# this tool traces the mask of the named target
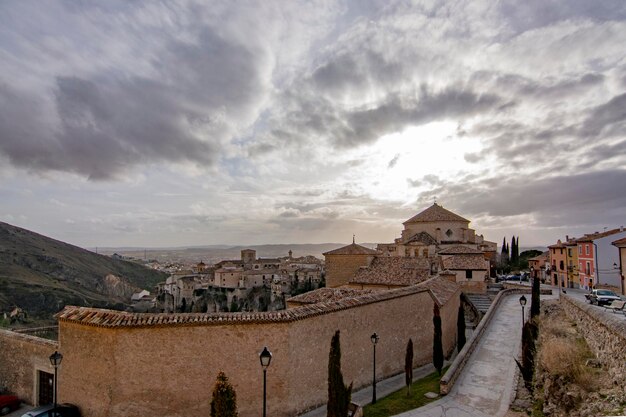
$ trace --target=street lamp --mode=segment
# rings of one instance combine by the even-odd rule
[[[534,266],[530,266],[531,286],[533,282],[533,280],[535,279],[534,270],[535,272]]]
[[[263,417],[266,417],[266,372],[271,362],[272,357],[272,353],[265,346],[263,350],[259,355],[261,365],[263,369]]]
[[[373,345],[373,383],[372,400],[372,404],[376,404],[376,345],[379,341],[379,337],[376,332],[371,335],[371,341]]]
[[[526,296],[522,295],[519,300],[519,302],[522,308],[522,325],[524,326],[525,319],[524,318],[524,309],[527,302]]]
[[[57,351],[55,351],[49,358],[51,364],[54,368],[54,385],[53,389],[54,395],[54,408],[52,409],[56,410],[57,406],[57,369],[60,365],[62,361],[63,357],[63,355]]]

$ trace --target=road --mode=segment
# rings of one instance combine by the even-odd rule
[[[513,295],[505,298],[501,303],[496,313],[456,383],[448,395],[423,407],[400,414],[396,417],[500,417],[505,415],[509,408],[514,391],[516,365],[514,359],[518,355],[521,345],[521,312],[518,296]],[[542,300],[558,298],[558,293],[550,296],[542,295]]]

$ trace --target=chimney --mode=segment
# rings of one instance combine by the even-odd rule
[[[570,241],[569,240],[569,235],[566,235],[566,242]]]

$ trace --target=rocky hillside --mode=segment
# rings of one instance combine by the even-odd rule
[[[9,310],[16,306],[25,310],[31,317],[48,318],[68,304],[74,305],[122,308],[134,292],[141,288],[153,291],[153,286],[166,278],[165,274],[147,268],[141,265],[100,255],[72,245],[52,239],[24,229],[0,222],[0,312]]]

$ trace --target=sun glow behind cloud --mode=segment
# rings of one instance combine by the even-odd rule
[[[363,161],[358,167],[346,173],[345,183],[357,183],[371,198],[412,203],[420,192],[428,190],[436,179],[446,180],[468,174],[480,168],[480,165],[466,161],[465,155],[479,153],[483,149],[479,139],[457,135],[457,124],[449,121],[441,121],[408,128],[401,132],[383,136],[373,145],[357,151],[352,155],[353,159]]]

